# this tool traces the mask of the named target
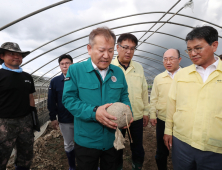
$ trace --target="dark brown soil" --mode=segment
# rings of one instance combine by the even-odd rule
[[[53,130],[51,126],[52,125],[49,125],[46,131],[40,138],[35,141],[34,148],[35,158],[34,156],[32,167],[31,165],[31,170],[68,170],[68,163],[66,155],[63,146],[63,138],[59,130]],[[157,170],[156,161],[155,163],[156,142],[156,138],[155,127],[149,127],[149,124],[143,131],[144,135],[143,144],[144,142],[145,155],[145,159],[143,167],[143,170]],[[131,170],[132,166],[131,153],[129,145],[129,140],[127,140],[126,145],[125,143],[126,148],[124,151],[124,156],[123,154],[124,162],[123,169],[126,170]],[[168,170],[172,170],[172,162],[170,158],[168,161]],[[7,167],[8,170],[14,170],[14,166],[11,162]],[[125,138],[128,139],[128,137]]]
[[[151,127],[149,123],[148,126],[143,129],[143,144],[145,152],[145,157],[143,166],[143,170],[158,170],[157,167],[155,159],[156,149],[156,127]],[[124,170],[131,170],[132,168],[131,152],[130,148],[129,141],[125,144],[126,148],[124,151],[124,165],[123,163]],[[171,156],[168,160],[168,170],[173,170]],[[128,139],[128,137],[125,138]]]

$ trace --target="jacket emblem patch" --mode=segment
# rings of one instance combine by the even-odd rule
[[[70,77],[68,77],[63,80],[65,81],[69,81],[70,79]]]

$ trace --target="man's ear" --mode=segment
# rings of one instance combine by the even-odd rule
[[[213,50],[213,52],[216,52],[218,45],[219,44],[218,41],[214,41],[212,44]]]
[[[119,52],[120,47],[117,43],[116,48],[117,48],[117,52]]]
[[[180,56],[179,60],[179,64],[181,62],[182,58]]]
[[[4,57],[3,54],[0,54],[0,59],[2,59],[3,61]]]
[[[87,46],[88,53],[91,57],[91,53],[92,47],[89,43]]]

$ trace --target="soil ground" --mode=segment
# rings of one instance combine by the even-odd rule
[[[35,154],[31,168],[31,170],[68,170],[69,168],[67,159],[63,146],[63,138],[60,131],[58,130],[53,130],[53,129],[50,124],[49,125],[46,131],[40,138],[35,141],[34,146],[34,152]],[[157,170],[156,161],[155,163],[156,141],[156,136],[155,127],[150,127],[150,125],[146,126],[143,131],[144,139],[143,139],[145,154],[145,160],[143,166],[143,170]],[[126,137],[127,140],[125,144],[126,148],[124,150],[124,156],[123,154],[124,162],[123,169],[126,170],[131,170],[132,168],[131,152],[128,137]],[[14,166],[11,160],[7,167],[8,170],[14,170]],[[172,170],[172,163],[171,158],[169,158],[168,163],[168,170]]]

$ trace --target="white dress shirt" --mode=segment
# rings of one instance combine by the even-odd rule
[[[101,70],[92,62],[92,59],[91,61],[93,66],[95,70],[98,70],[102,77],[103,81],[104,81],[105,78],[108,70],[109,68],[110,67],[105,68],[107,69]]]
[[[173,79],[175,75],[180,69],[180,66],[179,69],[174,72],[173,74],[167,70],[168,73],[171,78]]]
[[[219,61],[218,57],[215,57],[215,59],[216,61],[205,69],[201,66],[195,65],[196,66],[196,70],[200,75],[202,78],[203,82],[205,82],[208,78],[211,73],[216,70],[217,66],[219,62]]]

